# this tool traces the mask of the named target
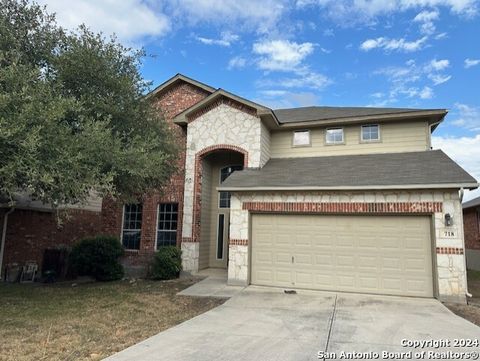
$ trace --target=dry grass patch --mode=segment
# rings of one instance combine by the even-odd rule
[[[480,326],[480,272],[478,271],[469,270],[467,273],[468,275],[468,286],[469,292],[474,296],[470,299],[468,299],[468,305],[446,304],[447,307],[456,314],[462,317],[479,326]]]
[[[209,310],[224,302],[224,300],[212,298],[195,298],[175,295],[181,290],[197,282],[191,278],[169,281],[146,281],[140,280],[132,283],[125,281],[83,284],[73,288],[71,284],[57,285],[38,285],[0,284],[0,360],[97,360],[119,351],[157,333]]]

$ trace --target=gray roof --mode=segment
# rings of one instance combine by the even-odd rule
[[[373,188],[380,189],[406,186],[424,188],[428,185],[434,185],[438,188],[444,187],[453,188],[462,186],[466,188],[477,188],[476,180],[440,150],[429,151],[401,153],[375,154],[297,158],[286,158],[270,159],[262,169],[248,169],[233,173],[218,189],[224,189],[255,188],[259,189],[320,188],[337,189],[348,188]]]
[[[478,197],[466,202],[462,204],[463,209],[465,209],[473,207],[480,206],[480,197]]]
[[[273,111],[275,115],[280,123],[292,123],[305,121],[322,120],[326,120],[339,118],[358,117],[362,116],[383,115],[434,110],[437,111],[443,111],[443,109],[423,109],[401,108],[385,108],[363,107],[339,107],[312,106],[307,107],[284,109],[278,109]]]

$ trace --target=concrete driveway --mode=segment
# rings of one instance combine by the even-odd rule
[[[480,328],[461,318],[456,316],[436,300],[323,292],[300,291],[296,294],[284,294],[284,290],[250,286],[234,296],[223,305],[163,332],[108,358],[108,360],[260,360],[319,360],[318,351],[336,353],[336,358],[340,359],[340,352],[379,352],[384,352],[406,352],[414,349],[401,346],[401,340],[431,340],[469,338],[480,338]],[[436,349],[428,347],[416,350],[443,352],[461,349],[452,347]],[[468,351],[478,351],[479,347],[466,349]]]

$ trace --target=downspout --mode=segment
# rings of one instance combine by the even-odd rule
[[[466,255],[465,255],[464,259],[465,275],[466,287],[466,291],[465,293],[468,298],[472,298],[473,296],[468,290],[467,274]],[[462,187],[459,192],[460,205],[461,203],[462,205],[464,194],[464,188]],[[466,252],[464,235],[463,231],[462,232],[463,248]],[[463,209],[462,211],[462,230],[463,230]]]
[[[4,215],[3,223],[1,240],[0,247],[0,276],[2,276],[3,272],[3,264],[4,252],[6,236],[7,229],[8,223],[8,216],[16,209],[12,206]],[[3,277],[0,277],[1,280],[3,280]]]

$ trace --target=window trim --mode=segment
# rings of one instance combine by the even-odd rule
[[[120,238],[119,236],[120,243],[126,252],[137,252],[140,250],[141,246],[141,240],[142,228],[140,228],[140,233],[139,248],[137,249],[126,248],[124,245],[123,240],[124,227],[125,213],[125,208],[127,204],[124,203],[122,206],[122,217],[120,233]],[[135,203],[138,205],[142,204],[142,224],[143,222],[143,204],[141,203]]]
[[[298,129],[292,131],[292,136],[291,145],[293,148],[310,147],[312,146],[311,130],[309,129]],[[308,134],[308,144],[304,144],[296,145],[295,142],[295,133],[297,133],[298,132],[307,132]]]
[[[221,185],[222,183],[222,171],[224,168],[233,167],[241,167],[241,170],[245,169],[244,168],[242,164],[227,164],[229,165],[221,166],[218,175],[218,185]],[[218,195],[217,208],[219,209],[223,209],[227,210],[231,208],[229,207],[221,207],[220,204],[220,196],[221,192],[232,193],[228,191],[218,191]]]
[[[330,146],[340,145],[344,145],[346,144],[345,139],[345,131],[344,127],[330,127],[325,129],[325,145]],[[342,131],[342,142],[328,142],[328,130],[335,130],[337,129],[341,129]]]
[[[360,126],[360,143],[378,143],[382,141],[381,139],[381,135],[380,124],[374,123],[376,124],[364,124]],[[363,128],[368,126],[377,126],[378,132],[378,139],[370,140],[363,139]]]
[[[217,219],[216,226],[217,224],[216,231],[216,241],[215,256],[217,261],[223,261],[225,258],[225,247],[223,243],[222,245],[222,258],[218,258],[219,235],[219,233],[220,217],[223,216],[223,227],[222,242],[225,243],[225,223],[226,217],[224,213],[218,213],[217,215]]]
[[[163,204],[177,204],[177,220],[176,239],[175,246],[179,245],[178,244],[178,232],[179,206],[178,208],[179,204],[178,202],[158,202],[157,205],[156,222],[155,241],[154,246],[154,250],[157,251],[158,249],[158,241],[159,223],[160,205]]]

